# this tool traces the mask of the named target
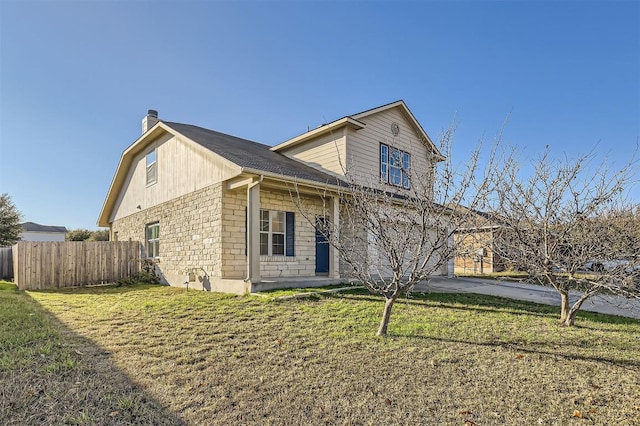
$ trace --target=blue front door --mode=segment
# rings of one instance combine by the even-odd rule
[[[316,219],[316,232],[315,236],[316,246],[316,265],[315,272],[318,274],[328,274],[329,270],[329,243],[327,238],[328,232],[327,219],[319,215]]]

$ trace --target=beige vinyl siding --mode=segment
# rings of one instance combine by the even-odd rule
[[[411,154],[411,169],[412,175],[421,177],[430,173],[431,167],[429,160],[430,153],[420,139],[418,130],[407,120],[399,108],[393,108],[359,119],[366,124],[365,128],[358,131],[350,130],[347,137],[347,155],[348,161],[347,165],[349,172],[359,183],[374,187],[380,185],[380,142]],[[397,137],[392,135],[390,125],[395,122],[400,126],[400,132]]]
[[[305,163],[310,166],[322,171],[335,175],[344,175],[343,169],[345,165],[346,157],[346,141],[344,129],[340,129],[335,132],[323,136],[279,152],[291,158]]]
[[[110,221],[116,220],[220,182],[238,174],[239,168],[228,163],[210,151],[194,143],[182,140],[172,135],[166,134],[150,144],[135,157],[112,213]],[[157,182],[149,185],[146,182],[146,154],[155,146],[157,150],[156,156],[157,162]]]

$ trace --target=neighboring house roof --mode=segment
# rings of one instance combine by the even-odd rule
[[[26,222],[21,224],[23,232],[49,232],[66,233],[67,231],[66,227],[62,226],[52,226],[42,225],[32,222]]]
[[[343,182],[334,176],[320,171],[305,164],[270,150],[270,146],[196,126],[192,125],[162,121],[166,125],[175,131],[233,163],[248,171],[257,172],[265,172],[297,179],[301,179],[326,184],[339,185]]]
[[[451,204],[447,206],[453,211],[457,211],[461,214],[467,214],[467,220],[466,227],[458,229],[461,231],[466,232],[479,231],[484,231],[490,229],[497,229],[505,226],[506,222],[498,216],[493,213],[484,212],[476,209],[472,209],[462,205],[453,205]]]

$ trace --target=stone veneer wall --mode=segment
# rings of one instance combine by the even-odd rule
[[[209,290],[240,292],[246,291],[249,287],[242,284],[247,272],[247,262],[245,249],[246,219],[246,187],[235,190],[224,190],[222,184],[216,184],[117,220],[111,226],[119,241],[133,240],[145,243],[145,225],[156,222],[160,223],[160,257],[157,261],[158,268],[167,284],[184,287],[188,272],[196,273],[196,282],[188,285]],[[261,277],[266,279],[281,277],[315,277],[315,228],[298,210],[289,193],[261,189],[261,209],[295,212],[295,256],[260,256]],[[323,214],[321,199],[307,199],[304,206],[311,218]]]
[[[216,184],[117,220],[111,226],[119,241],[132,240],[146,243],[145,228],[148,223],[160,222],[160,256],[157,263],[165,282],[177,286],[184,286],[189,270],[196,273],[197,281],[190,284],[195,287],[211,289],[211,280],[222,276],[222,238],[221,234],[222,184]]]
[[[263,188],[260,192],[260,203],[262,209],[295,212],[295,257],[277,256],[260,256],[260,269],[262,278],[293,277],[308,277],[315,276],[315,229],[301,213],[296,206],[288,192],[281,192]],[[246,277],[245,237],[246,187],[232,191],[225,191],[223,195],[222,224],[222,278],[240,279]],[[305,210],[310,212],[310,217],[322,214],[322,202],[318,199],[305,199]]]

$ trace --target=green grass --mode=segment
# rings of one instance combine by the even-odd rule
[[[69,354],[57,350],[61,343],[59,329],[52,324],[47,315],[38,304],[18,292],[14,284],[0,281],[0,372],[17,369],[32,363],[34,359],[38,359],[38,370],[42,372],[62,369],[66,365],[72,364]]]
[[[597,314],[581,314],[576,328],[558,326],[556,307],[472,294],[416,294],[395,304],[387,340],[374,337],[383,305],[381,299],[356,288],[340,294],[321,293],[305,298],[275,299],[263,297],[226,295],[158,286],[106,287],[20,293],[1,285],[0,312],[5,313],[8,302],[27,307],[14,316],[12,327],[2,327],[3,338],[14,343],[3,347],[1,357],[14,359],[0,371],[0,424],[455,424],[613,424],[640,424],[640,326],[637,320]],[[49,372],[38,362],[42,351],[61,360],[61,369]],[[28,327],[34,316],[40,320]],[[577,409],[583,418],[572,416]]]

